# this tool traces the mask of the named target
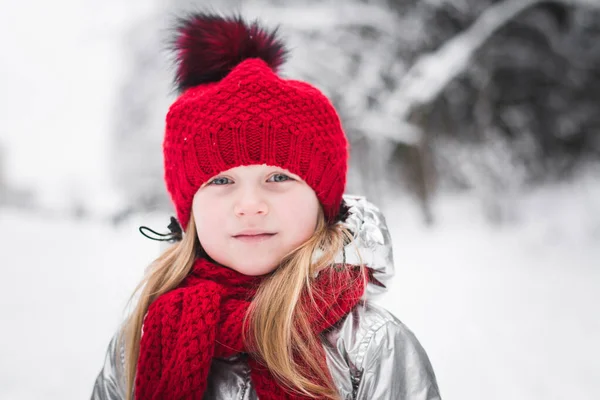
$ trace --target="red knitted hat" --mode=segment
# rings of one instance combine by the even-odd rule
[[[188,224],[194,195],[204,182],[223,171],[241,165],[264,164],[282,167],[301,177],[315,192],[323,208],[328,221],[333,221],[340,208],[345,187],[348,157],[348,144],[338,116],[330,101],[316,88],[302,81],[283,79],[275,73],[287,53],[282,43],[276,36],[277,30],[268,32],[256,23],[247,24],[239,17],[227,18],[212,14],[198,13],[179,20],[174,46],[178,62],[176,80],[180,95],[170,108],[166,118],[166,131],[163,144],[166,187],[175,206],[179,221],[185,230]]]

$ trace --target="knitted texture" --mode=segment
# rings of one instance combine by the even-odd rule
[[[264,164],[281,167],[301,177],[315,192],[323,208],[327,220],[332,222],[337,215],[345,188],[348,158],[348,143],[336,111],[328,99],[316,88],[302,81],[282,79],[261,59],[251,58],[241,62],[219,82],[200,85],[186,90],[170,107],[166,120],[166,130],[163,144],[166,187],[173,201],[181,226],[185,229],[189,221],[193,196],[203,183],[212,177],[228,169],[243,165]]]
[[[207,387],[207,379],[213,357],[227,357],[247,351],[242,341],[243,321],[251,301],[262,278],[244,275],[199,257],[195,263],[190,274],[178,288],[162,295],[151,304],[144,319],[135,386],[135,396],[137,400],[201,399]],[[364,291],[364,281],[360,276],[358,268],[347,266],[350,270],[351,282],[340,278],[334,273],[321,272],[315,281],[315,293],[319,293],[310,318],[316,334],[323,332],[349,313],[359,301]],[[290,393],[280,386],[270,372],[256,360],[250,357],[251,378],[258,396],[262,400],[281,399],[298,400],[306,398]],[[325,351],[316,355],[326,369]],[[307,305],[307,297],[300,299]]]

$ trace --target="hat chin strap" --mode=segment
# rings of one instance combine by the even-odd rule
[[[150,239],[157,241],[163,241],[174,242],[181,241],[183,237],[182,229],[179,223],[175,217],[171,215],[170,219],[170,223],[168,226],[170,233],[167,234],[159,233],[146,226],[140,226],[139,230],[142,235]],[[145,231],[148,231],[155,235],[154,237],[145,233]]]

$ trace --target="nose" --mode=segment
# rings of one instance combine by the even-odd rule
[[[268,206],[264,198],[255,190],[246,190],[241,193],[234,206],[234,212],[236,216],[240,217],[244,216],[265,215],[268,213]]]

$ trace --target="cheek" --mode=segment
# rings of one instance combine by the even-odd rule
[[[279,215],[286,229],[290,234],[294,236],[294,241],[297,245],[308,239],[314,232],[316,225],[319,207],[318,200],[312,191],[299,196],[292,196],[279,204]]]
[[[207,243],[217,237],[220,237],[219,233],[223,228],[223,217],[221,214],[219,209],[210,198],[199,198],[194,201],[194,208],[193,213],[195,220],[198,237],[201,243]]]

